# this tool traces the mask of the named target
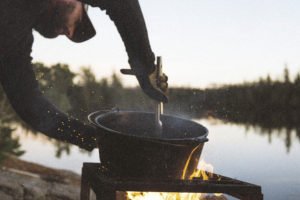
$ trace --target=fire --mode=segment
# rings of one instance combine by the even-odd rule
[[[215,194],[211,195],[199,193],[176,193],[154,192],[138,192],[130,191],[132,192],[127,192],[127,200],[209,200],[226,200],[226,198],[221,194]],[[197,168],[194,172],[189,178],[190,179],[191,179],[195,177],[199,178],[203,180],[208,180],[212,177],[213,173],[213,167],[212,165],[207,163],[203,160],[201,160],[198,164]]]
[[[198,193],[171,193],[153,192],[127,192],[127,200],[204,200],[206,199],[206,195]]]
[[[198,164],[197,168],[189,178],[190,179],[195,178],[193,177],[202,178],[202,180],[209,180],[209,178],[212,178],[213,174],[213,167],[212,165],[207,163],[203,160],[201,160]]]

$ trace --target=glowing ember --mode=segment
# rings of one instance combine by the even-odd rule
[[[127,192],[127,200],[226,200],[227,198],[221,194],[213,194],[191,193],[175,193],[155,192]],[[199,178],[203,180],[208,180],[212,177],[213,173],[213,167],[212,165],[207,163],[203,160],[201,160],[198,165],[197,169],[194,172],[189,178],[190,179],[194,178],[195,177]]]
[[[189,193],[168,193],[150,192],[127,192],[127,200],[226,200],[226,197],[222,195],[211,194]]]

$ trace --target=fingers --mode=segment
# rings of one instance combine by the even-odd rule
[[[149,97],[158,101],[166,103],[168,102],[168,98],[167,97],[160,89],[153,87],[153,86],[150,82],[148,78],[149,77],[138,77],[138,82],[139,80],[140,85],[143,90]]]
[[[167,84],[168,78],[164,73],[162,76],[161,75],[157,81],[157,87],[164,92],[167,92],[168,86],[168,82]]]
[[[147,95],[156,100],[162,102],[167,103],[168,101],[168,99],[164,94],[153,88],[146,88],[148,89],[144,89],[144,91]]]
[[[163,73],[163,75],[159,77],[159,81],[163,82],[167,82],[168,80],[168,76],[165,76],[167,75]]]
[[[163,82],[159,83],[158,87],[164,92],[167,92],[168,87],[168,83],[166,82]]]

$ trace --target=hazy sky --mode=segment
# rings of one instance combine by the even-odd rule
[[[287,63],[292,74],[300,71],[300,0],[183,0],[140,0],[141,5],[147,25],[152,48],[155,54],[163,57],[164,71],[169,77],[169,84],[175,86],[186,86],[205,87],[215,83],[224,83],[241,82],[245,80],[254,80],[269,73],[274,78],[281,76],[285,63]],[[75,72],[81,66],[90,66],[99,78],[111,74],[113,70],[119,74],[119,69],[128,67],[127,58],[123,44],[117,31],[113,24],[105,13],[96,8],[89,8],[89,14],[97,31],[97,36],[89,41],[81,44],[74,44],[62,36],[56,39],[48,40],[36,34],[33,50],[34,60],[52,64],[58,62],[70,64]],[[135,79],[125,76],[122,80],[131,85],[136,83]]]

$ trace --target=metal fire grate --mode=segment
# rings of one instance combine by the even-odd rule
[[[81,189],[80,200],[90,200],[90,188],[94,191],[98,200],[116,200],[116,191],[134,191],[157,192],[177,192],[200,193],[224,193],[243,200],[263,200],[263,196],[260,186],[223,176],[215,174],[207,181],[200,180],[199,178],[195,178],[192,180],[172,180],[168,179],[144,180],[139,179],[117,178],[110,175],[101,168],[101,164],[97,163],[84,163],[82,169]]]

